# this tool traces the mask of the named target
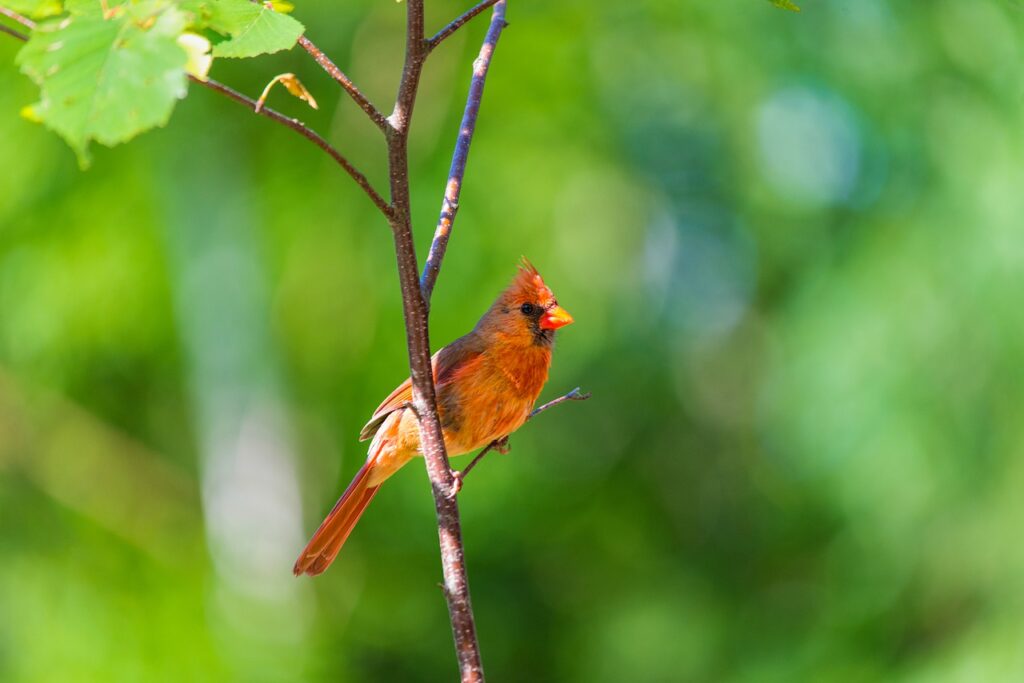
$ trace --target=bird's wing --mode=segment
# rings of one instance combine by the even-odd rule
[[[432,364],[435,386],[438,390],[458,377],[460,372],[474,366],[482,357],[482,352],[468,335],[444,347],[433,356]],[[391,413],[408,405],[412,400],[412,388],[411,379],[406,379],[380,404],[360,433],[359,440],[363,441],[372,437]]]

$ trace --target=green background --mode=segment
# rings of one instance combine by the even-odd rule
[[[467,331],[512,275],[521,254],[533,260],[577,323],[560,333],[546,400],[579,385],[595,397],[548,412],[513,436],[511,454],[488,456],[459,498],[485,669],[494,681],[958,681],[1024,681],[1024,311],[1024,143],[1024,8],[1017,0],[805,1],[798,15],[759,1],[513,2],[491,72],[455,231],[434,299],[431,336],[440,345]],[[391,235],[367,198],[312,144],[194,85],[168,126],[115,149],[96,147],[93,168],[83,173],[61,139],[17,115],[37,94],[12,63],[19,44],[2,36],[0,84],[0,681],[452,681],[456,664],[442,595],[433,508],[423,467],[408,466],[383,489],[329,573],[315,580],[290,576],[295,555],[366,454],[355,435],[375,406],[407,373]],[[411,140],[413,205],[421,256],[432,233],[475,52],[488,22],[482,17],[436,52],[427,66]],[[403,4],[299,2],[294,15],[382,109],[393,97],[401,64]],[[376,131],[303,52],[295,50],[248,62],[216,61],[211,75],[254,96],[277,73],[296,72],[322,105],[318,112],[276,90],[270,104],[310,123],[384,187],[384,147]],[[431,0],[427,30],[438,28],[467,5]]]

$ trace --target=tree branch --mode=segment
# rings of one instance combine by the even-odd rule
[[[382,213],[389,219],[393,211],[391,207],[374,188],[366,176],[356,168],[336,149],[317,133],[297,119],[288,117],[270,108],[264,107],[257,108],[257,101],[223,84],[211,79],[204,80],[189,74],[189,79],[193,82],[210,89],[246,106],[256,114],[264,116],[289,128],[311,141],[341,166],[364,191]],[[35,23],[23,16],[4,7],[0,7],[0,13],[30,28],[35,28]],[[0,25],[0,31],[22,41],[28,41],[28,36],[8,27]],[[334,66],[326,56],[309,43],[328,63]],[[367,103],[372,109],[372,104]]]
[[[273,109],[266,107],[256,110],[257,101],[225,85],[211,79],[203,80],[189,74],[191,81],[226,96],[231,99],[245,105],[255,113],[275,121],[293,130],[309,140],[326,153],[347,172],[364,191],[383,214],[387,217],[391,217],[392,209],[379,193],[375,190],[366,176],[352,165],[344,156],[317,133],[296,119],[288,117]]]
[[[407,3],[407,29],[405,61],[394,108],[388,119],[392,129],[389,133],[389,141],[407,141],[409,124],[414,106],[423,65],[427,55],[426,45],[423,36],[423,0],[415,0]]]
[[[454,493],[457,494],[461,489],[467,475],[483,458],[490,450],[496,450],[501,453],[508,453],[509,447],[507,436],[489,443],[466,467],[455,473],[456,484]],[[580,387],[576,388],[564,395],[546,403],[530,412],[527,418],[527,422],[538,414],[567,401],[582,401],[590,398],[592,394],[581,392]]]
[[[390,124],[387,134],[393,212],[389,221],[393,232],[406,328],[414,408],[419,420],[421,446],[435,502],[445,593],[463,683],[482,683],[484,679],[469,591],[457,501],[450,494],[455,484],[448,460],[437,410],[430,354],[427,307],[421,292],[412,229],[409,191],[407,146],[410,123],[424,61],[428,53],[428,45],[423,36],[423,0],[407,0],[406,55],[394,109],[388,120]]]
[[[432,51],[435,48],[448,37],[454,33],[461,27],[489,7],[495,4],[499,0],[484,0],[455,19],[428,40],[428,51]]]
[[[438,222],[420,282],[423,297],[429,310],[431,297],[447,247],[452,227],[457,213],[470,145],[474,134],[484,88],[492,56],[505,24],[506,0],[495,0],[490,26],[473,66],[473,74],[448,176]],[[481,11],[488,2],[484,2],[468,12],[463,17],[477,10]],[[458,19],[448,27],[458,23]]]
[[[450,469],[437,410],[430,355],[427,302],[438,272],[454,216],[487,68],[504,23],[505,0],[486,0],[460,16],[430,40],[423,39],[423,0],[407,0],[406,56],[394,110],[386,119],[327,57],[307,39],[299,42],[387,134],[391,203],[386,202],[359,170],[317,133],[299,121],[266,107],[256,111],[256,101],[218,82],[189,76],[192,81],[244,105],[257,113],[290,128],[318,146],[349,174],[387,218],[393,233],[403,305],[413,393],[412,407],[420,422],[421,447],[432,487],[438,523],[445,591],[463,683],[483,683],[484,679],[467,579],[458,508],[454,494],[461,483]],[[495,8],[490,30],[474,67],[474,75],[450,174],[449,188],[456,179],[453,194],[446,193],[441,215],[447,226],[439,250],[431,248],[438,256],[424,272],[425,283],[430,271],[429,286],[421,289],[412,230],[408,170],[408,145],[409,125],[425,60],[431,49],[476,15],[493,4]],[[579,400],[578,390],[537,409],[531,416],[564,400]],[[3,32],[23,41],[29,38],[12,28],[0,26]],[[31,27],[31,21],[7,10],[2,13]],[[496,442],[483,451],[465,472],[469,470]]]
[[[375,125],[382,130],[386,130],[388,123],[386,117],[368,100],[354,83],[335,65],[333,61],[304,35],[298,39],[298,44],[310,54],[313,58],[348,94],[363,110]]]

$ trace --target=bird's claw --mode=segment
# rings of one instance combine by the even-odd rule
[[[461,491],[463,484],[463,472],[456,470],[452,472],[453,483],[451,491],[449,495],[450,498],[455,498]]]
[[[510,445],[508,436],[502,438],[495,441],[493,446],[493,450],[503,455],[508,453],[511,447]]]

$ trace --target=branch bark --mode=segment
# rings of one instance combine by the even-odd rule
[[[432,294],[447,247],[452,227],[457,213],[470,145],[474,134],[485,84],[492,56],[505,25],[506,0],[495,0],[490,26],[473,67],[473,74],[448,176],[437,226],[420,281],[423,297],[429,310]],[[448,26],[452,32],[464,23],[457,23],[464,17],[471,18],[491,2],[483,2]],[[430,42],[435,45],[443,31]]]
[[[334,62],[304,35],[299,38],[298,43],[342,88],[363,110],[374,124],[383,131],[387,129],[388,123],[386,117],[377,109],[351,80],[338,68]]]
[[[444,40],[476,16],[488,8],[494,5],[499,0],[484,0],[455,19],[433,36],[428,42],[428,51],[432,50],[436,47]]]
[[[419,419],[421,447],[432,488],[438,525],[445,594],[463,683],[482,683],[484,678],[465,564],[458,505],[451,493],[455,485],[448,459],[438,416],[430,355],[427,306],[420,288],[416,255],[412,232],[408,174],[408,134],[422,68],[429,50],[423,31],[423,0],[407,0],[406,56],[394,110],[389,118],[388,149],[393,212],[389,219],[394,238],[407,337],[414,409]]]

